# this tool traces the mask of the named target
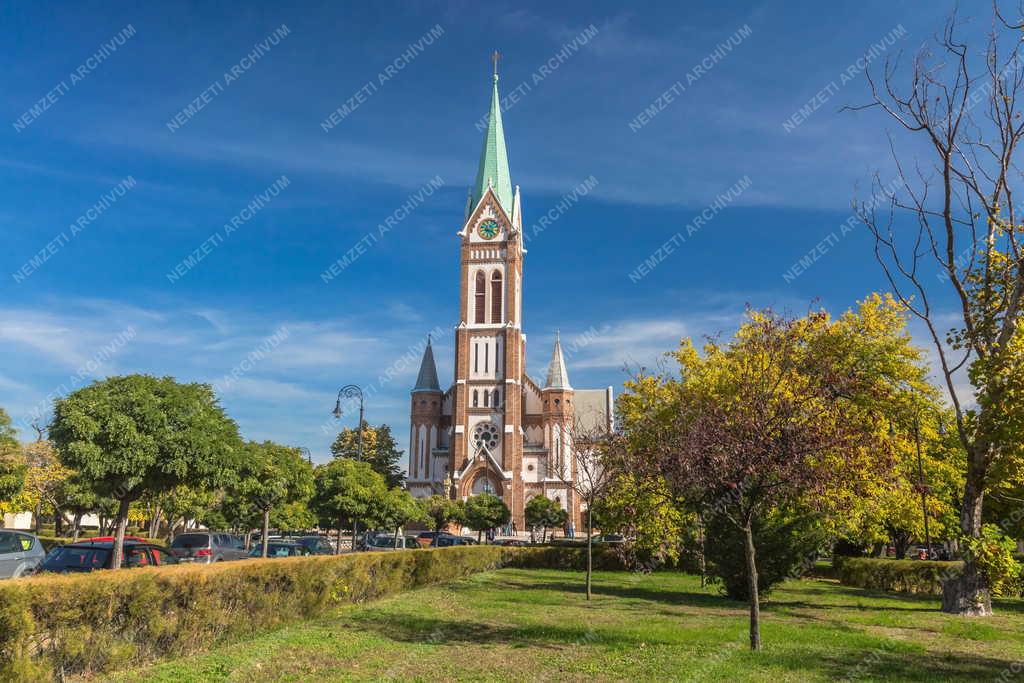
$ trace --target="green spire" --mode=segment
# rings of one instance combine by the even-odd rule
[[[511,216],[513,201],[513,194],[501,115],[500,102],[497,83],[499,76],[495,73],[488,124],[480,159],[476,181],[473,188],[473,207],[477,204],[490,183],[503,209]]]

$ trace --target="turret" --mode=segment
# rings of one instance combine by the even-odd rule
[[[438,473],[433,472],[432,452],[438,445],[441,422],[443,393],[440,388],[430,338],[428,337],[416,383],[411,392],[411,427],[409,447],[409,475],[411,479],[438,479]]]

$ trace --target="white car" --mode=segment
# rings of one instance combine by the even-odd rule
[[[46,555],[41,542],[32,534],[8,530],[0,530],[0,579],[9,578],[16,578],[33,572],[43,561]]]

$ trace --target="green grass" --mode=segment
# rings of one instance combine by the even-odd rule
[[[595,575],[595,598],[589,605],[582,594],[580,574],[560,571],[502,570],[337,611],[329,618],[306,622],[193,656],[114,676],[120,681],[489,680],[567,680],[822,681],[854,677],[858,680],[992,680],[1024,658],[1024,601],[1001,601],[994,618],[978,620],[940,614],[936,598],[886,595],[845,587],[826,580],[792,581],[775,590],[763,607],[763,652],[747,651],[747,606],[720,597],[714,587],[702,589],[696,577],[671,573],[639,575],[604,571]]]

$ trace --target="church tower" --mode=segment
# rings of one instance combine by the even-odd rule
[[[464,497],[486,491],[501,496],[515,517],[523,512],[515,509],[515,501],[522,498],[521,463],[522,441],[522,403],[521,382],[525,342],[521,326],[522,266],[523,262],[521,204],[518,190],[512,187],[498,92],[498,75],[494,74],[487,128],[474,183],[471,187],[463,227],[458,233],[460,241],[460,320],[455,333],[455,376],[451,454],[457,480],[457,495]]]
[[[570,521],[579,526],[580,508],[565,478],[573,478],[571,426],[583,414],[591,423],[611,425],[611,390],[575,389],[570,385],[561,343],[557,337],[545,384],[533,382],[525,368],[526,337],[522,325],[523,262],[522,209],[519,187],[512,185],[495,67],[487,125],[475,180],[468,193],[462,225],[458,232],[460,297],[457,324],[454,331],[454,383],[444,392],[439,386],[431,343],[426,345],[416,385],[412,390],[408,488],[417,497],[439,494],[461,499],[487,492],[503,498],[518,531],[525,531],[524,505],[534,496],[547,496],[570,512]]]

